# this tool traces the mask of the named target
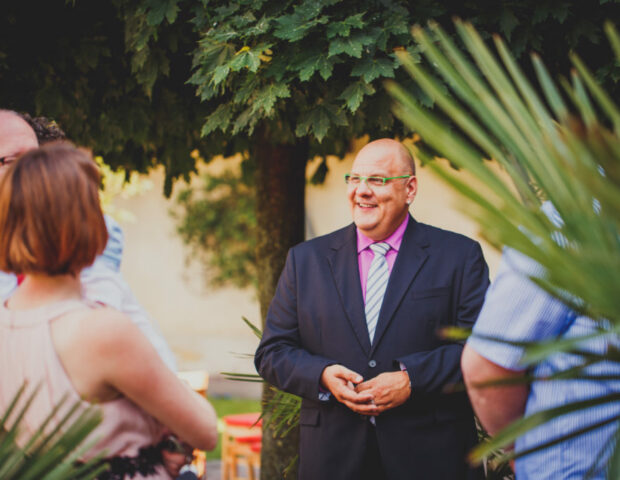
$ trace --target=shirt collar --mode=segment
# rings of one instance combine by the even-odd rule
[[[409,214],[407,214],[405,218],[396,230],[392,234],[382,241],[388,243],[392,249],[398,252],[403,239],[404,233],[406,229],[409,219]],[[358,254],[362,251],[367,248],[372,244],[376,242],[366,236],[356,227],[357,237],[357,250]]]

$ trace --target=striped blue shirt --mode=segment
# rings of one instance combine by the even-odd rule
[[[522,363],[523,348],[476,337],[478,335],[517,341],[540,341],[560,337],[575,337],[593,333],[598,326],[592,319],[579,315],[535,285],[527,276],[542,277],[543,269],[536,263],[514,250],[505,250],[497,277],[487,293],[484,305],[474,328],[474,333],[467,344],[481,355],[499,366],[512,370],[524,370],[528,367]],[[620,402],[614,402],[563,415],[532,430],[518,439],[515,447],[517,452],[526,450],[564,435],[610,419],[611,423],[516,460],[516,476],[518,480],[569,479],[580,480],[586,478],[605,479],[606,465],[613,450],[615,434],[620,416]],[[531,384],[525,415],[574,402],[620,392],[620,381],[564,380],[536,381]],[[580,357],[568,354],[555,354],[533,367],[535,377],[543,377],[581,364]],[[592,375],[614,375],[620,378],[620,364],[612,362],[600,362],[589,367],[583,372]],[[612,344],[618,346],[618,337],[601,337],[582,343],[581,348],[601,354]]]

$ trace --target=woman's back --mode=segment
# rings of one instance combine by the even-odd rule
[[[46,146],[26,153],[11,165],[0,178],[0,270],[22,276],[24,280],[8,301],[0,305],[0,409],[5,408],[25,379],[33,386],[43,381],[43,387],[28,415],[26,427],[32,433],[66,393],[72,398],[100,404],[104,414],[103,424],[95,431],[103,438],[90,455],[105,448],[107,457],[116,456],[112,465],[126,464],[130,467],[143,464],[140,450],[143,446],[158,455],[163,451],[157,447],[165,426],[190,447],[212,450],[217,442],[216,415],[211,405],[181,382],[165,365],[148,340],[127,317],[111,309],[93,307],[83,302],[79,273],[104,250],[107,239],[107,230],[99,202],[99,173],[90,155],[69,145],[60,144]],[[186,458],[182,453],[164,452],[165,467],[173,474]]]
[[[52,336],[52,323],[62,321],[68,316],[77,317],[86,322],[93,307],[84,302],[72,299],[25,310],[11,310],[4,304],[0,305],[0,372],[0,411],[5,411],[11,400],[23,383],[27,380],[30,391],[39,385],[39,391],[23,420],[21,443],[39,429],[43,421],[64,396],[69,395],[64,411],[60,411],[48,426],[48,431],[52,430],[62,418],[64,412],[80,398],[57,352]],[[149,478],[169,478],[160,465],[156,467],[158,453],[153,449],[147,449],[158,444],[166,430],[161,424],[129,400],[121,396],[99,404],[103,414],[103,420],[90,437],[101,439],[86,455],[85,459],[93,457],[102,451],[106,451],[106,457],[140,457],[142,466],[151,465],[153,470],[146,468],[142,473]],[[89,405],[82,401],[82,409]]]

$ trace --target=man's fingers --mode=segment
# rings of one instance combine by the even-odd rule
[[[337,399],[338,400],[343,403],[347,401],[353,403],[361,403],[365,404],[370,402],[372,399],[372,395],[369,393],[358,393],[353,390],[349,389],[345,387],[341,387],[335,392],[333,392]]]
[[[356,386],[356,391],[359,392],[365,391],[370,389],[373,388],[374,384],[373,379],[367,381],[366,382],[360,383]]]
[[[367,404],[363,404],[348,402],[343,402],[348,408],[357,413],[364,415],[373,416],[377,414],[378,412],[376,405],[368,403]]]
[[[357,384],[363,381],[363,377],[357,373],[342,366],[340,366],[340,369],[335,372],[336,376],[352,383]]]
[[[363,379],[362,376],[352,371],[341,365],[331,365],[325,368],[321,376],[321,384],[328,389],[334,394],[336,394],[335,389],[343,386],[353,389],[352,384],[360,383]]]

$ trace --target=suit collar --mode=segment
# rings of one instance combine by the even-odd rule
[[[357,235],[355,226],[353,223],[332,237],[328,259],[340,300],[346,313],[347,319],[361,347],[367,355],[370,351],[370,343],[367,325],[365,319],[364,306],[360,280],[357,250]]]
[[[380,312],[374,339],[370,354],[373,354],[380,342],[382,337],[392,320],[394,315],[407,291],[428,257],[427,249],[429,243],[425,225],[417,222],[411,217],[407,226],[400,249],[392,270],[388,283]]]

